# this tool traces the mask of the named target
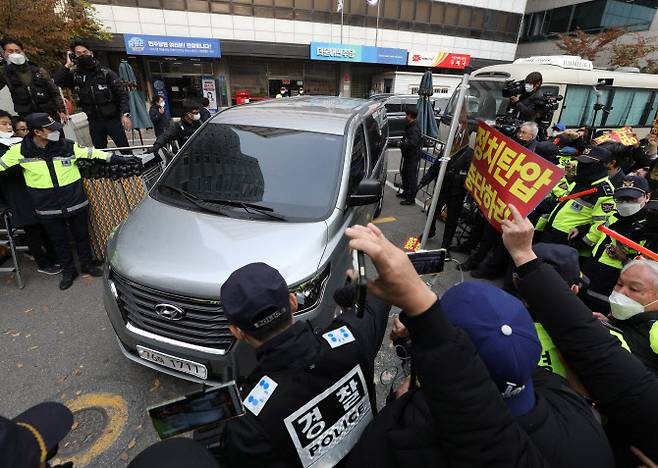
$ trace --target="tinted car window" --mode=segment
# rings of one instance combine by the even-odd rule
[[[163,184],[187,191],[197,197],[209,200],[227,199],[242,202],[253,203],[271,208],[275,214],[281,215],[290,220],[320,220],[326,218],[334,205],[342,168],[342,136],[275,128],[210,123],[196,135],[185,150],[177,156],[159,184],[154,196],[193,209],[199,209],[179,194],[162,186]],[[227,207],[225,211],[231,216],[244,217],[245,213],[240,209]]]
[[[366,126],[369,144],[373,161],[378,159],[384,147],[385,143],[385,138],[382,134],[382,129],[377,121],[370,115],[366,120]]]
[[[362,126],[360,125],[355,135],[351,158],[350,175],[350,193],[354,193],[360,182],[365,177],[365,169],[367,158],[365,140]]]

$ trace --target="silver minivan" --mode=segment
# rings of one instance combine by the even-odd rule
[[[220,301],[220,286],[234,270],[253,262],[264,262],[279,270],[301,303],[296,320],[308,320],[316,329],[327,325],[334,317],[333,291],[342,286],[351,263],[344,231],[349,225],[368,222],[380,212],[387,167],[386,153],[388,126],[384,103],[337,97],[301,97],[280,99],[230,108],[205,123],[181,149],[141,204],[111,236],[107,247],[104,304],[124,355],[131,360],[169,374],[197,382],[217,383],[248,374],[255,365],[255,352],[232,337]]]

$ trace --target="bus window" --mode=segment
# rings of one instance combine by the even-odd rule
[[[584,86],[568,85],[559,121],[570,127],[590,126],[594,111],[593,107],[596,102],[596,94],[591,86]],[[600,102],[607,105],[608,96],[610,91],[609,89],[603,89]],[[600,125],[603,117],[603,112],[599,112],[595,123],[596,127]]]
[[[647,107],[644,118],[643,123],[644,126],[652,126],[653,121],[657,118],[658,110],[658,92],[653,90],[653,98],[651,103]]]
[[[491,121],[495,120],[497,114],[505,112],[506,108],[507,99],[502,97],[502,89],[505,82],[495,81],[480,81],[474,80],[469,83],[469,87],[464,105],[465,105],[467,110],[469,119],[477,120],[479,119]],[[453,94],[447,106],[446,115],[453,116],[459,91],[458,88]]]
[[[613,108],[610,113],[604,121],[603,125],[609,127],[636,126],[643,124],[642,117],[652,93],[648,90],[625,89],[617,88],[614,91],[612,103]]]

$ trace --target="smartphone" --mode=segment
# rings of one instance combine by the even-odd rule
[[[226,384],[208,389],[174,400],[148,408],[147,412],[152,422],[158,437],[162,440],[194,430],[202,428],[243,415],[245,411],[235,381]]]
[[[353,260],[353,269],[355,273],[352,283],[355,289],[354,299],[355,297],[354,307],[358,317],[362,317],[365,309],[367,290],[367,281],[365,261],[365,256],[363,252],[358,250],[352,250]]]
[[[419,275],[440,274],[444,269],[445,260],[447,252],[446,249],[438,249],[434,250],[431,250],[412,252],[406,254],[413,265],[416,271]]]

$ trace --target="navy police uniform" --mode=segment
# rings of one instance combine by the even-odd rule
[[[230,466],[251,467],[290,467],[333,466],[339,463],[354,445],[376,412],[374,377],[374,359],[381,345],[386,328],[390,306],[370,297],[369,303],[361,319],[351,311],[342,312],[325,330],[315,333],[307,321],[298,321],[256,348],[258,366],[250,375],[243,395],[246,415],[226,423],[224,445]],[[235,272],[222,287],[222,303],[229,321],[247,333],[256,325],[263,324],[274,329],[281,316],[289,320],[288,286],[277,271],[264,264],[251,264]]]

